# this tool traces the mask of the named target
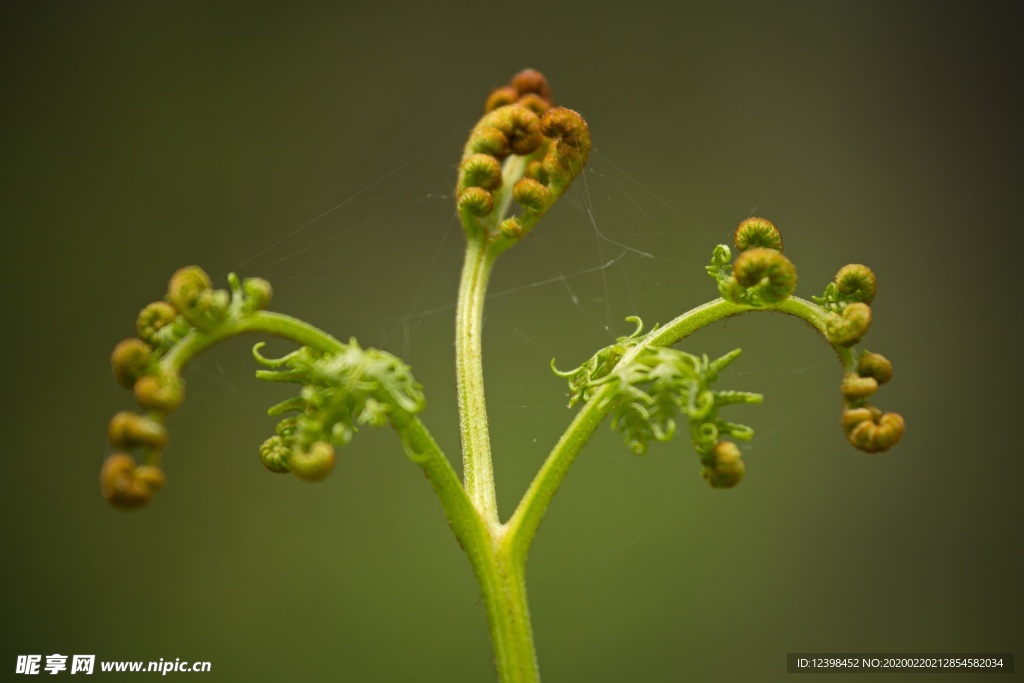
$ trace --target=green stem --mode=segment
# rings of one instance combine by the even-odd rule
[[[498,514],[491,456],[482,367],[482,338],[485,292],[495,258],[484,240],[470,239],[468,243],[457,303],[456,332],[456,353],[457,385],[463,456],[463,473],[465,488],[470,498],[489,524],[498,525]]]
[[[523,497],[507,524],[509,540],[524,559],[544,514],[578,454],[611,409],[610,393],[615,390],[610,384],[599,388],[582,408],[555,446]],[[686,312],[662,327],[652,330],[637,344],[629,349],[618,363],[628,363],[645,349],[654,346],[668,346],[713,323],[728,317],[751,311],[775,311],[799,317],[811,325],[827,340],[825,321],[826,312],[814,303],[795,297],[790,297],[778,304],[761,307],[736,304],[720,298]],[[853,361],[852,351],[844,347],[832,345],[845,369],[849,369]]]
[[[535,683],[540,680],[528,607],[524,568],[524,559],[505,538],[495,538],[486,563],[476,571],[486,606],[490,634],[494,650],[495,663],[500,683]]]
[[[231,318],[209,331],[193,330],[168,351],[160,360],[161,367],[165,370],[178,374],[189,361],[203,351],[220,342],[243,333],[266,333],[283,338],[303,346],[308,346],[329,353],[334,353],[343,350],[343,346],[336,338],[301,320],[282,314],[264,311],[258,311],[237,319]]]
[[[504,534],[505,528],[482,517],[482,513],[469,498],[451,467],[434,440],[415,416],[397,414],[392,416],[392,422],[402,439],[408,454],[421,465],[441,501],[454,533],[469,557],[484,600],[499,681],[503,683],[533,683],[540,681],[529,615],[524,572],[524,557]]]
[[[504,191],[497,198],[497,205],[480,230],[467,230],[468,240],[457,305],[456,328],[456,352],[457,384],[463,456],[464,494],[471,503],[471,510],[458,510],[452,525],[470,559],[484,600],[498,677],[501,683],[537,683],[539,675],[528,609],[524,569],[525,556],[510,541],[498,515],[489,437],[482,364],[483,313],[487,286],[496,258],[511,243],[501,235],[500,226],[511,206],[513,185],[524,173],[528,159],[512,156],[503,167]]]

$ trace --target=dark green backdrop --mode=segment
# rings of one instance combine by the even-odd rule
[[[360,434],[327,483],[309,486],[262,470],[255,448],[273,429],[264,407],[288,394],[257,384],[242,340],[203,357],[187,374],[189,401],[172,419],[167,488],[141,513],[126,515],[106,507],[96,486],[109,416],[133,403],[109,378],[108,353],[178,266],[199,262],[222,283],[228,271],[267,276],[276,286],[275,308],[407,356],[428,394],[425,420],[454,460],[457,450],[451,315],[462,245],[449,197],[456,161],[487,92],[527,65],[547,72],[559,102],[585,114],[596,146],[587,175],[530,238],[500,262],[486,324],[486,367],[501,510],[507,515],[567,420],[563,384],[546,369],[551,356],[570,367],[630,328],[626,315],[662,321],[716,294],[702,270],[712,246],[752,212],[777,221],[809,297],[847,261],[871,264],[881,282],[868,346],[893,358],[897,374],[877,402],[905,414],[908,434],[893,452],[872,457],[848,447],[839,428],[838,370],[826,346],[794,319],[753,315],[698,334],[685,348],[713,353],[745,347],[725,385],[767,393],[766,403],[730,413],[758,428],[743,485],[730,492],[708,490],[689,446],[677,440],[635,459],[606,427],[582,456],[550,510],[529,559],[528,580],[541,669],[547,681],[780,680],[788,651],[1014,651],[1022,646],[1019,278],[1021,68],[1013,3],[793,3],[560,3],[451,7],[436,4],[5,3],[0,20],[4,336],[2,677],[13,676],[17,654],[95,654],[101,659],[209,659],[215,681],[489,681],[494,676],[483,610],[470,570],[424,480],[387,432]],[[334,213],[297,232],[308,220],[345,201]]]

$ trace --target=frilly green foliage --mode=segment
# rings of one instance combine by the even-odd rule
[[[671,348],[655,346],[645,347],[625,361],[626,352],[643,340],[641,320],[633,317],[628,319],[638,326],[632,335],[619,338],[616,343],[602,349],[576,369],[566,372],[555,370],[556,374],[569,379],[570,405],[589,400],[600,387],[611,385],[614,389],[601,400],[608,402],[612,417],[612,427],[622,434],[628,448],[637,456],[646,453],[652,441],[669,441],[675,434],[679,417],[686,421],[691,442],[698,455],[708,454],[725,436],[749,441],[754,431],[748,426],[723,420],[717,415],[720,407],[740,403],[760,403],[763,397],[757,393],[711,389],[721,371],[741,354],[739,348],[715,360]]]
[[[300,395],[273,406],[268,412],[273,417],[294,411],[299,414],[282,420],[275,435],[261,448],[261,459],[270,470],[278,472],[290,471],[294,454],[308,453],[319,441],[338,447],[347,445],[361,426],[387,426],[391,414],[398,411],[412,416],[424,408],[422,388],[414,379],[408,366],[392,354],[376,349],[362,349],[354,337],[335,354],[303,347],[279,359],[270,359],[261,355],[262,342],[254,347],[253,354],[257,361],[271,369],[258,371],[257,378],[274,382],[291,382],[303,385]]]

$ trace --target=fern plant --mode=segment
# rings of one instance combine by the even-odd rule
[[[731,489],[744,478],[745,466],[737,442],[752,439],[752,428],[726,418],[734,405],[761,402],[760,394],[716,387],[721,371],[741,354],[739,348],[715,360],[672,347],[693,332],[728,317],[753,312],[780,312],[808,322],[836,352],[841,366],[842,428],[851,445],[870,454],[887,450],[901,438],[905,425],[900,415],[875,408],[869,400],[892,376],[892,365],[884,356],[858,347],[870,325],[876,280],[868,266],[845,265],[819,296],[808,300],[792,296],[798,280],[777,228],[768,220],[751,217],[736,227],[732,245],[716,246],[706,269],[721,296],[646,331],[639,318],[629,317],[636,331],[599,350],[570,371],[552,370],[568,382],[569,406],[579,408],[508,520],[500,520],[496,501],[482,367],[483,312],[488,279],[500,254],[521,243],[585,167],[592,143],[587,125],[578,112],[552,105],[551,89],[542,74],[526,69],[486,98],[485,112],[466,143],[456,182],[456,206],[467,242],[456,313],[456,370],[462,449],[461,479],[420,418],[426,396],[404,361],[383,350],[364,348],[354,339],[344,342],[298,319],[268,310],[272,289],[264,279],[229,276],[227,289],[216,289],[203,269],[190,265],[173,274],[165,297],[145,307],[137,316],[137,335],[116,345],[111,363],[116,381],[133,392],[143,412],[118,412],[109,423],[109,438],[114,450],[101,467],[101,492],[116,508],[140,509],[165,483],[161,460],[168,443],[165,421],[185,397],[184,369],[189,361],[218,342],[250,332],[293,341],[299,348],[281,358],[265,358],[258,343],[253,350],[260,380],[297,384],[297,395],[268,409],[282,420],[258,450],[266,469],[312,481],[324,480],[336,466],[336,455],[362,428],[391,426],[409,460],[423,470],[473,568],[485,604],[498,678],[504,683],[538,681],[539,673],[527,603],[525,565],[530,545],[549,504],[584,445],[606,417],[633,454],[644,454],[652,441],[667,441],[682,432],[689,438],[705,479],[714,488]]]

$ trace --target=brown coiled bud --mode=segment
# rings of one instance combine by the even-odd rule
[[[457,202],[458,209],[460,213],[466,213],[478,217],[482,217],[490,214],[494,207],[493,198],[490,192],[480,187],[469,187],[461,192],[458,197]]]
[[[335,448],[327,441],[317,441],[312,444],[307,451],[296,449],[291,452],[289,459],[289,464],[292,472],[300,478],[309,481],[319,481],[324,479],[332,472],[336,462]]]
[[[490,93],[486,101],[484,109],[485,113],[489,113],[502,107],[512,104],[517,104],[530,110],[539,116],[551,107],[552,95],[551,90],[546,79],[541,73],[531,69],[525,69],[513,77],[511,85],[498,88]]]
[[[899,441],[905,431],[905,423],[901,415],[894,413],[885,413],[877,417],[857,423],[848,433],[848,439],[851,444],[860,450],[870,453],[881,452],[887,450]]]
[[[126,510],[138,509],[147,503],[164,484],[165,480],[163,473],[159,468],[151,466],[137,466],[133,458],[127,454],[115,453],[106,459],[101,470],[100,482],[103,496],[114,506]]]
[[[748,218],[740,223],[734,234],[734,243],[737,249],[741,252],[751,248],[759,247],[773,249],[781,252],[783,248],[781,234],[771,221],[761,218]]]
[[[510,104],[498,108],[484,115],[472,131],[463,156],[468,157],[474,154],[487,154],[500,161],[510,154],[527,155],[532,153],[539,147],[543,140],[538,116],[528,108],[515,104]]]
[[[203,269],[197,266],[187,266],[176,271],[169,282],[167,298],[188,322],[198,329],[207,330],[224,320],[227,314],[229,295],[224,290],[213,290],[210,278]]]
[[[473,187],[478,187],[487,190],[493,190],[499,188],[502,183],[502,176],[501,165],[495,157],[487,154],[475,154],[464,159],[460,165],[460,170],[458,187],[460,191]]]
[[[478,127],[473,132],[467,144],[467,154],[482,154],[494,157],[497,160],[503,159],[510,154],[509,142],[504,133],[493,127]]]
[[[551,108],[551,102],[534,93],[528,93],[519,98],[517,103],[535,113],[538,117],[543,115],[547,110]]]
[[[552,99],[552,91],[545,76],[541,73],[533,69],[524,69],[515,75],[512,80],[512,87],[517,91],[520,96],[533,93],[550,102]]]
[[[556,139],[555,144],[551,145],[544,159],[544,169],[550,178],[558,194],[582,171],[589,157],[591,146],[591,138],[586,122],[576,111],[560,107],[556,107],[547,111],[541,120],[541,130],[545,136]]]
[[[500,228],[503,235],[510,238],[517,239],[523,236],[524,230],[522,223],[518,217],[511,217],[506,219],[501,223]]]
[[[854,302],[844,308],[842,314],[830,313],[826,318],[825,323],[828,340],[834,344],[842,346],[850,346],[857,343],[868,331],[871,321],[871,309],[866,303]]]
[[[861,264],[849,264],[841,268],[835,276],[834,281],[838,290],[849,301],[854,301],[869,304],[874,300],[877,289],[876,277],[869,267]]]
[[[153,347],[161,346],[157,332],[173,324],[177,317],[178,313],[174,306],[164,301],[158,301],[148,305],[140,311],[136,325],[140,337]]]
[[[861,376],[874,378],[879,385],[884,384],[891,380],[893,373],[893,367],[891,362],[887,358],[880,354],[869,352],[861,353],[858,363],[858,372]]]
[[[168,288],[168,299],[177,309],[183,312],[191,308],[197,303],[204,293],[212,289],[212,283],[207,273],[201,268],[197,266],[186,266],[176,271],[171,277]]]
[[[128,450],[138,448],[147,448],[155,450],[162,450],[167,445],[167,433],[164,425],[154,419],[133,413],[124,411],[116,414],[112,419],[108,428],[108,434],[110,442],[115,448]]]
[[[488,113],[503,106],[509,105],[517,102],[519,98],[519,93],[513,86],[504,86],[491,92],[485,103],[484,112]]]
[[[117,344],[111,356],[111,364],[113,373],[116,380],[120,385],[126,388],[132,388],[138,380],[149,372],[152,368],[153,354],[151,347],[140,339],[130,338],[122,341]]]
[[[535,180],[525,177],[517,181],[513,189],[514,199],[522,206],[529,211],[537,213],[542,213],[548,209],[553,201],[551,192],[546,186]]]
[[[259,452],[261,462],[265,468],[272,472],[279,473],[286,473],[290,471],[289,460],[291,449],[280,435],[276,435],[267,439],[260,447]]]
[[[540,124],[540,120],[537,114],[524,106],[513,105],[501,110],[501,112],[507,112],[509,129],[499,128],[508,137],[510,148],[513,154],[524,156],[528,155],[537,150],[543,140]]]
[[[134,392],[136,399],[143,408],[160,412],[166,414],[173,412],[181,403],[184,397],[184,382],[176,375],[169,373],[159,373],[142,377],[134,384]]]
[[[856,408],[848,408],[842,413],[841,424],[844,432],[848,435],[861,423],[867,421],[874,421],[881,417],[882,413],[880,410],[872,406],[865,406]]]
[[[797,277],[795,268],[789,259],[776,250],[762,247],[754,247],[742,252],[734,262],[733,277],[738,284],[747,289],[756,288],[753,293],[764,303],[771,304],[781,302],[791,295],[796,287]]]
[[[847,373],[842,380],[841,388],[841,392],[844,398],[848,401],[855,401],[863,399],[875,393],[878,388],[878,383],[873,377],[862,377],[855,373]]]
[[[703,475],[713,488],[731,488],[737,485],[743,478],[745,474],[745,465],[741,457],[739,449],[732,441],[718,441],[705,459]]]

